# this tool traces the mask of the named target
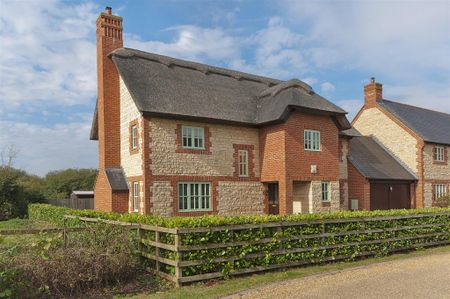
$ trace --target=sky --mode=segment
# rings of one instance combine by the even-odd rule
[[[302,1],[273,0],[185,1],[158,0],[152,1],[127,0],[123,1],[0,0],[0,149],[13,144],[19,152],[14,166],[35,174],[44,175],[49,171],[67,168],[97,167],[97,142],[88,140],[97,91],[96,70],[95,19],[106,6],[111,6],[114,14],[123,16],[124,46],[280,79],[298,78],[310,84],[315,91],[346,110],[350,121],[363,103],[363,86],[373,77],[383,85],[384,98],[450,113],[450,1]]]

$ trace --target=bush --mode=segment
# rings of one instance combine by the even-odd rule
[[[197,217],[166,217],[150,215],[141,215],[134,213],[123,213],[103,212],[91,210],[79,210],[42,204],[29,204],[29,218],[39,220],[50,222],[57,224],[63,224],[63,215],[71,215],[83,217],[97,218],[107,220],[112,220],[161,226],[171,228],[180,227],[209,227],[238,224],[248,224],[274,222],[293,222],[311,220],[329,219],[356,218],[383,216],[394,216],[424,214],[443,212],[450,212],[450,208],[434,208],[403,210],[371,211],[349,211],[329,212],[313,214],[283,215],[262,215],[240,216],[229,216],[209,215]]]
[[[437,199],[434,203],[434,206],[443,208],[448,207],[450,207],[450,194],[448,195],[442,196]]]
[[[139,260],[132,254],[133,248],[129,235],[123,228],[98,224],[89,226],[88,231],[70,233],[68,246],[63,246],[62,235],[41,235],[38,241],[29,248],[22,248],[18,254],[12,254],[8,258],[0,260],[0,289],[5,291],[0,293],[0,297],[32,298],[41,297],[75,297],[93,290],[98,290],[111,285],[124,282],[134,278],[139,268]]]

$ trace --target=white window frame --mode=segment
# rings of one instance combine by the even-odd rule
[[[137,136],[138,138],[137,129],[137,125],[132,125],[131,130],[131,135],[132,149],[137,149],[138,143]]]
[[[178,182],[178,211],[181,212],[212,211],[212,197],[211,182]]]
[[[434,152],[435,157],[435,161],[441,162],[445,162],[445,146],[440,146],[436,145],[434,149],[435,153]]]
[[[183,126],[185,125],[182,126],[181,143],[183,148],[190,149],[205,149],[204,127]]]
[[[321,184],[321,202],[330,202],[330,185],[329,181],[322,181]]]
[[[434,187],[435,199],[437,199],[441,197],[447,195],[446,184],[439,183],[441,184],[439,184],[435,184]]]
[[[304,149],[308,151],[321,151],[321,136],[320,131],[315,130],[305,129],[304,132]]]
[[[249,155],[248,150],[238,150],[238,163],[239,173],[239,177],[248,177],[249,175],[249,168],[248,170],[249,162]]]
[[[138,212],[139,208],[139,182],[133,182],[133,208],[134,212]]]

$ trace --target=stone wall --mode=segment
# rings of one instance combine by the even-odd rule
[[[169,181],[155,181],[151,183],[150,190],[150,202],[151,206],[150,211],[153,214],[163,216],[172,216],[173,212],[173,205],[173,201],[174,191],[172,186]]]
[[[424,148],[424,161],[423,165],[424,177],[425,180],[450,180],[450,164],[447,158],[447,163],[437,164],[439,163],[434,163],[433,151],[434,145],[427,143]],[[449,147],[447,147],[447,153],[450,151]]]
[[[312,181],[311,184],[312,205],[312,209],[311,209],[313,213],[328,211],[336,211],[340,210],[340,194],[339,181],[330,181],[330,187],[331,197],[329,203],[323,203],[321,200],[322,191],[321,190],[321,181]]]
[[[418,172],[416,156],[416,150],[417,140],[408,132],[392,120],[377,108],[370,108],[362,111],[358,118],[352,125],[364,135],[369,136],[373,135],[375,137],[396,156],[405,163],[407,167],[408,167],[416,173]]]
[[[129,92],[121,78],[120,83],[120,93],[121,97],[120,104],[120,129],[121,139],[120,141],[121,147],[120,151],[121,155],[121,165],[127,177],[135,176],[139,176],[143,174],[142,169],[142,158],[141,154],[143,142],[141,136],[141,116]],[[138,150],[134,153],[130,153],[130,124],[133,120],[138,122]]]
[[[151,141],[150,146],[152,163],[150,168],[153,175],[173,175],[180,176],[184,175],[197,176],[233,176],[235,171],[234,164],[234,151],[233,144],[245,144],[254,146],[253,154],[254,160],[254,175],[259,178],[259,140],[258,129],[192,122],[165,119],[151,118],[149,123],[151,135]],[[177,152],[178,143],[176,131],[179,124],[183,125],[203,127],[207,127],[210,133],[210,154],[198,153],[183,153]]]
[[[218,201],[217,199],[218,214],[223,215],[240,215],[263,214],[265,205],[264,200],[264,187],[262,183],[258,182],[233,182],[219,182],[217,189]]]

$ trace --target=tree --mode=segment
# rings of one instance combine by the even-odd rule
[[[96,169],[65,169],[67,170],[53,171],[48,173],[45,177],[45,183],[44,194],[47,199],[61,199],[68,198],[71,192],[75,190],[93,190],[93,186],[95,182],[97,171]]]

